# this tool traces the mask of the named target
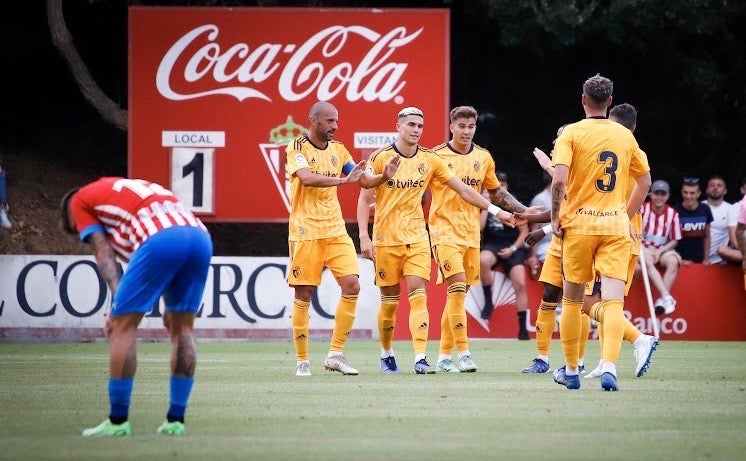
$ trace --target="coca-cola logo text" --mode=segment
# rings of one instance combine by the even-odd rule
[[[258,85],[277,75],[277,89],[280,96],[287,101],[299,101],[313,94],[317,100],[331,100],[341,92],[348,101],[391,101],[401,105],[403,98],[400,94],[406,83],[404,75],[409,63],[393,61],[392,55],[399,49],[409,44],[419,36],[423,27],[407,35],[406,27],[398,26],[383,35],[365,26],[332,26],[319,31],[301,44],[264,43],[251,48],[246,42],[222,46],[218,41],[219,27],[213,24],[196,27],[177,40],[165,54],[159,65],[156,77],[156,84],[160,95],[171,100],[185,100],[217,95],[229,95],[241,101],[251,98],[273,101]],[[369,49],[353,63],[342,59],[343,50],[350,48],[353,41],[360,38]],[[196,88],[193,92],[185,91],[190,85]]]

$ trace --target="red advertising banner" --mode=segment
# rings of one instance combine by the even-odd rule
[[[356,159],[366,158],[374,150],[395,140],[396,113],[404,106],[418,106],[424,111],[426,126],[421,144],[432,147],[448,139],[449,51],[449,11],[445,9],[237,8],[129,7],[129,176],[152,180],[169,187],[207,221],[287,222],[289,185],[285,176],[285,144],[308,129],[308,110],[317,99],[331,101],[339,110],[339,129],[334,138],[344,143]],[[353,222],[359,189],[349,186],[338,190],[345,218]]]
[[[719,265],[705,266],[695,265],[681,266],[671,294],[678,300],[673,314],[656,316],[662,340],[746,341],[746,297],[741,267],[733,265]],[[466,305],[468,320],[467,326],[470,338],[517,338],[518,326],[515,305],[515,294],[509,280],[496,270],[493,291],[496,307],[489,321],[481,320],[480,314],[484,299],[480,285],[472,287],[467,296]],[[633,324],[644,333],[654,335],[654,326],[651,320],[643,281],[636,278],[625,301],[625,313]],[[433,264],[433,274],[427,288],[430,319],[429,339],[439,339],[440,319],[445,303],[445,286],[434,284],[436,272]],[[529,303],[528,328],[532,340],[534,336],[536,315],[543,289],[542,283],[527,278],[527,288]],[[408,325],[408,306],[406,297],[402,295],[402,304],[397,311],[397,322],[394,334],[395,339],[410,340]],[[559,339],[558,325],[552,337]],[[591,336],[597,336],[597,332],[593,331]],[[653,299],[658,297],[653,292]]]

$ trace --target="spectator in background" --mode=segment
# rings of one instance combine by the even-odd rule
[[[738,264],[741,264],[743,260],[742,251],[738,241],[737,231],[737,227],[740,208],[739,205],[739,201],[731,205],[729,212],[728,223],[728,242],[717,247],[717,254],[726,262]],[[742,197],[746,197],[746,176],[741,180],[740,191]]]
[[[713,217],[708,205],[699,201],[701,194],[699,178],[691,177],[686,177],[683,181],[681,190],[682,202],[676,206],[681,227],[682,238],[676,246],[676,250],[682,258],[682,264],[687,265],[694,263],[709,265],[710,243],[710,227]]]
[[[741,252],[742,260],[742,268],[744,276],[744,288],[746,291],[746,194],[739,204],[739,214],[736,229],[737,241]]]
[[[707,198],[702,202],[708,205],[712,214],[713,220],[710,225],[710,248],[709,253],[706,257],[710,264],[724,264],[725,262],[718,252],[719,247],[728,244],[729,236],[729,227],[731,224],[731,217],[734,219],[732,224],[735,226],[735,221],[736,215],[731,211],[734,206],[724,200],[727,190],[725,182],[722,176],[714,175],[708,179],[705,193]]]
[[[7,229],[11,229],[12,224],[9,218],[8,213],[9,208],[7,200],[7,186],[5,173],[0,163],[0,227]]]
[[[494,306],[491,288],[494,280],[493,267],[497,264],[502,264],[506,276],[510,278],[516,297],[516,305],[519,327],[518,340],[529,340],[526,322],[527,318],[528,298],[526,290],[526,268],[524,264],[528,256],[528,252],[523,245],[528,234],[528,227],[525,222],[513,228],[507,227],[498,219],[485,211],[481,216],[480,224],[482,229],[480,260],[480,276],[485,296],[485,304],[481,316],[485,320],[490,319]],[[498,172],[497,177],[504,189],[508,191],[508,182],[506,173]]]
[[[548,233],[534,245],[530,249],[530,254],[527,260],[528,265],[531,272],[531,277],[534,278],[538,277],[540,264],[544,263],[547,251],[551,242],[552,233]],[[530,207],[535,207],[541,210],[547,210],[551,209],[551,202],[550,189],[552,178],[550,174],[544,171],[542,177],[545,187],[543,190],[534,196],[530,203]],[[541,228],[550,222],[544,223],[530,223],[530,230],[533,231]],[[537,150],[544,156],[546,155],[536,147],[534,155],[538,155]],[[550,164],[551,167],[551,160],[549,160]]]
[[[675,310],[676,300],[671,296],[670,291],[677,277],[678,269],[682,259],[675,249],[681,237],[681,230],[678,212],[667,203],[670,196],[670,188],[668,182],[661,180],[657,180],[652,183],[649,201],[645,202],[642,208],[643,222],[642,243],[645,249],[644,254],[644,261],[639,262],[646,264],[647,271],[650,281],[660,294],[655,303],[656,313],[670,314]],[[662,269],[663,275],[659,272],[658,268]]]

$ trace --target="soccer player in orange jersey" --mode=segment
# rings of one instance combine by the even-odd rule
[[[608,78],[597,75],[585,81],[581,100],[587,118],[564,128],[555,145],[553,163],[555,171],[552,187],[552,228],[555,234],[562,235],[563,305],[560,333],[566,365],[554,372],[555,380],[569,389],[579,389],[578,361],[581,318],[585,284],[594,280],[594,269],[601,275],[601,300],[589,314],[602,324],[604,339],[602,358],[601,388],[612,392],[618,389],[616,367],[624,330],[624,289],[631,247],[630,218],[640,206],[651,183],[648,165],[631,131],[606,117],[607,111],[612,102],[613,83]],[[626,199],[628,181],[638,182],[632,196]]]
[[[646,372],[658,344],[658,338],[651,335],[644,334],[627,319],[624,325],[624,334],[623,339],[633,344],[635,361],[635,376],[640,377]],[[631,248],[631,252],[625,288],[625,296],[629,293],[639,256],[642,234],[642,219],[641,210],[637,209],[631,218],[631,228],[634,233]],[[618,123],[627,128],[634,133],[637,119],[637,110],[630,104],[624,103],[612,107],[609,112],[609,119]],[[583,310],[587,315],[593,306],[600,301],[600,279],[587,288]],[[599,378],[603,373],[602,369],[603,359],[597,367],[587,374],[585,378]],[[636,183],[630,182],[628,186],[628,197],[633,194]],[[599,328],[599,341],[603,350],[603,328]],[[581,341],[587,341],[587,335],[584,339],[581,334]],[[640,152],[646,157],[645,152]]]
[[[473,206],[487,210],[511,225],[515,223],[512,215],[502,210],[458,178],[442,158],[432,151],[418,144],[424,128],[424,113],[416,107],[406,107],[398,112],[396,125],[399,136],[395,142],[373,153],[368,162],[369,174],[380,174],[392,158],[400,158],[397,173],[387,181],[374,189],[362,189],[358,202],[357,217],[362,255],[374,261],[376,275],[375,279],[381,293],[381,302],[378,314],[378,324],[381,347],[381,368],[384,373],[398,373],[399,369],[396,363],[392,343],[402,278],[406,283],[410,307],[409,326],[415,355],[414,372],[418,374],[432,374],[436,370],[427,362],[426,353],[429,324],[425,286],[430,277],[431,265],[429,238],[425,222],[422,201],[425,190],[436,182],[445,184],[458,193],[464,207]],[[370,209],[375,200],[375,214],[372,239],[369,231]]]
[[[480,210],[460,200],[457,192],[445,183],[433,181],[431,185],[432,200],[429,215],[429,230],[432,253],[439,267],[438,284],[444,280],[447,284],[447,297],[441,320],[440,348],[436,371],[441,372],[476,372],[477,366],[470,355],[467,329],[467,316],[464,304],[469,285],[480,284]],[[512,211],[525,211],[526,207],[516,200],[500,183],[496,176],[495,163],[489,151],[475,144],[473,138],[476,130],[477,112],[472,106],[460,106],[452,109],[449,113],[451,140],[432,149],[440,156],[461,182],[477,191],[484,189],[489,192],[491,200]],[[458,352],[458,362],[453,361],[451,353],[455,345]]]
[[[355,163],[345,145],[332,139],[338,127],[338,111],[330,102],[319,101],[312,106],[309,113],[310,131],[290,142],[287,147],[287,170],[291,185],[291,210],[289,220],[289,257],[288,284],[294,288],[292,323],[296,360],[296,376],[307,376],[311,374],[308,354],[309,310],[313,289],[320,284],[324,267],[328,267],[341,287],[341,297],[335,313],[335,322],[330,347],[324,365],[327,370],[340,372],[345,375],[357,375],[359,371],[348,365],[343,350],[355,318],[358,295],[360,288],[358,262],[354,244],[347,232],[337,196],[336,186],[359,183],[362,187],[372,187],[389,179],[396,170],[398,159],[388,163],[376,177],[365,173],[365,161]]]

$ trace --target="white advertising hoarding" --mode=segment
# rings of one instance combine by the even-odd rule
[[[98,273],[93,256],[21,255],[0,255],[0,340],[82,340],[103,338],[104,313],[112,301],[109,290]],[[293,293],[286,282],[287,257],[213,257],[199,315],[196,321],[197,338],[254,338],[291,339],[291,319]],[[361,288],[356,319],[351,337],[366,338],[377,337],[376,314],[379,302],[378,288],[373,284],[373,270],[371,261],[361,259]],[[311,335],[329,338],[340,290],[331,273],[325,271],[322,281],[313,298],[310,313]],[[162,322],[163,301],[142,320],[140,336],[144,338],[166,338]]]

